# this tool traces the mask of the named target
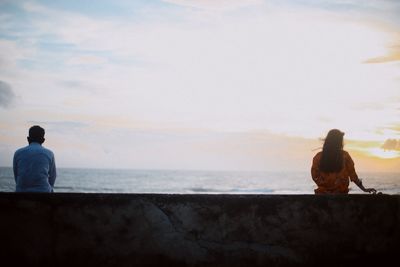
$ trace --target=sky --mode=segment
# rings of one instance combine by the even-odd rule
[[[129,1],[125,0],[73,1],[62,0],[24,1],[0,0],[0,166],[11,166],[14,151],[25,145],[29,127],[40,124],[46,131],[45,146],[54,150],[58,167],[158,169],[297,171],[309,171],[313,155],[319,151],[324,137],[330,129],[337,128],[345,132],[345,148],[352,155],[358,171],[400,171],[400,2],[387,0],[303,0],[299,1],[289,0],[202,0]]]

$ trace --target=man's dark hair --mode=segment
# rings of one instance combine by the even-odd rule
[[[42,127],[41,127],[37,125],[33,126],[29,129],[29,134],[28,139],[29,143],[36,142],[40,144],[41,144],[44,142],[45,138],[44,139],[45,131]]]

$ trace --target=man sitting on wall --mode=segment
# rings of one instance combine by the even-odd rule
[[[53,192],[53,189],[56,178],[56,168],[54,155],[52,151],[43,147],[45,130],[39,126],[32,126],[29,130],[29,135],[27,138],[29,145],[19,149],[15,152],[13,160],[13,168],[16,185],[16,192]]]

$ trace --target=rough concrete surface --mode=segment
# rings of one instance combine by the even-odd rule
[[[47,265],[58,266],[144,266],[148,265],[167,266],[312,266],[378,265],[393,260],[397,262],[400,249],[400,196],[380,195],[339,195],[333,196],[297,195],[179,195],[157,194],[94,194],[64,193],[46,194],[0,193],[0,223],[1,235],[0,262],[14,265],[39,266]]]

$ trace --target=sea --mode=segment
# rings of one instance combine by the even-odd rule
[[[116,169],[89,169],[67,168],[58,168],[54,192],[96,193],[153,193],[176,194],[313,194],[316,187],[308,172],[268,172],[246,171],[200,171],[178,170],[138,170]],[[365,187],[372,187],[385,194],[400,194],[400,173],[388,173],[359,173]],[[12,168],[8,167],[0,167],[0,192],[15,192],[15,183]],[[350,188],[350,194],[359,194],[363,193],[355,184],[351,183]]]

